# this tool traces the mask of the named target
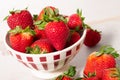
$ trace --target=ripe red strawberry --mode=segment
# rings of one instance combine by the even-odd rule
[[[100,32],[99,32],[96,30],[94,30],[90,28],[87,29],[86,37],[84,43],[86,46],[91,47],[95,46],[101,39],[101,35]]]
[[[26,52],[26,47],[30,46],[32,44],[35,33],[35,32],[28,27],[24,29],[19,28],[21,27],[17,27],[14,29],[9,31],[9,36],[10,46],[14,49],[21,52]]]
[[[42,38],[46,38],[46,34],[44,29],[46,24],[47,24],[47,22],[40,20],[34,22],[35,27],[34,31],[36,32],[36,38],[38,39]]]
[[[70,15],[68,19],[68,26],[70,29],[74,29],[77,30],[75,29],[79,30],[83,28],[82,24],[83,26],[83,19],[82,18],[84,17],[81,17],[82,13],[80,11],[79,13],[79,9],[78,12],[75,14]]]
[[[102,80],[120,80],[120,69],[118,68],[108,68],[110,69],[106,69],[104,70]]]
[[[55,48],[57,50],[61,50],[65,48],[66,43],[69,36],[70,30],[69,29],[64,22],[60,21],[56,22],[49,22],[45,27],[45,31],[46,35],[51,42]]]
[[[8,16],[7,20],[8,26],[12,29],[13,29],[17,26],[20,26],[24,29],[28,26],[32,27],[33,25],[33,20],[31,14],[28,10],[18,10],[14,11],[10,11],[10,14],[12,15]]]
[[[51,6],[48,6],[43,9],[42,10],[38,16],[38,19],[36,20],[43,20],[45,15],[49,16],[50,15],[52,14],[50,13],[55,13],[55,15],[58,15],[58,11],[55,7]]]
[[[72,31],[70,38],[69,45],[71,45],[78,41],[80,38],[81,37],[79,33],[74,31],[73,33]]]
[[[41,39],[37,40],[31,45],[32,46],[27,48],[27,53],[36,54],[41,54],[53,52],[54,50],[53,46],[51,44],[48,39]]]
[[[55,80],[75,80],[71,77],[74,77],[76,73],[76,67],[72,66],[70,66],[68,70],[64,72],[65,73],[61,75],[56,78]]]
[[[102,78],[103,70],[108,68],[112,68],[116,66],[116,63],[115,58],[119,56],[119,54],[114,50],[115,49],[109,46],[103,46],[99,52],[94,52],[89,55],[87,59],[86,65],[84,69],[84,74],[87,75],[90,73],[91,73],[95,72],[96,74],[96,78],[97,76],[99,80],[100,79]]]
[[[47,38],[45,31],[46,30],[40,29],[36,26],[34,30],[36,33],[36,39],[45,38]]]

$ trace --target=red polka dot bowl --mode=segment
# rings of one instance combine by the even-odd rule
[[[63,50],[50,53],[46,54],[27,54],[20,52],[19,52],[15,50],[10,47],[8,37],[10,35],[6,34],[5,39],[5,45],[10,55],[11,55],[17,60],[27,67],[31,70],[36,71],[50,71],[48,72],[53,71],[55,71],[62,68],[70,62],[79,51],[82,45],[86,35],[86,28],[83,32],[81,37],[80,40],[79,40],[74,44],[71,46],[64,49]]]

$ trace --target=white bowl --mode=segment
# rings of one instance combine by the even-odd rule
[[[11,55],[17,60],[22,63],[32,71],[34,71],[34,73],[36,72],[43,71],[48,72],[52,71],[52,72],[62,68],[70,62],[79,51],[84,41],[86,34],[86,28],[83,32],[82,36],[81,36],[80,40],[79,40],[74,44],[67,48],[63,49],[63,50],[50,53],[46,54],[28,54],[20,52],[19,52],[15,50],[10,47],[8,37],[10,35],[6,34],[5,39],[5,45],[8,50],[10,55]]]

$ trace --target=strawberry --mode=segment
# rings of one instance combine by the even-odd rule
[[[36,54],[41,54],[53,52],[54,50],[53,46],[51,44],[48,39],[40,39],[38,40],[37,40],[33,43],[32,43],[31,47],[28,47],[27,49],[27,53]]]
[[[96,46],[94,45],[98,44],[101,39],[101,35],[100,32],[96,31],[98,30],[94,30],[91,28],[87,28],[86,39],[85,37],[84,43],[86,46],[91,47]]]
[[[38,39],[43,38],[47,38],[45,32],[45,30],[40,30],[37,28],[34,29],[34,30],[36,33],[36,38]]]
[[[9,36],[10,46],[14,49],[21,52],[25,52],[26,51],[26,47],[30,46],[32,44],[35,33],[35,32],[28,27],[27,27],[24,29],[22,29],[22,28],[18,26],[12,30],[9,31]]]
[[[81,13],[78,9],[77,12],[77,13],[70,15],[68,19],[68,23],[67,23],[69,28],[72,29],[79,30],[83,28],[83,22],[84,18],[80,16],[82,16],[82,10]]]
[[[76,67],[72,66],[70,66],[68,70],[63,73],[63,74],[59,76],[54,80],[75,80],[71,77],[74,77],[76,73]]]
[[[48,6],[46,7],[42,10],[38,16],[38,19],[36,20],[43,20],[46,15],[50,17],[51,14],[58,15],[58,11],[59,13],[58,9],[52,6]]]
[[[53,22],[49,22],[47,25],[46,23],[45,30],[46,35],[51,42],[55,48],[57,50],[61,50],[65,48],[66,43],[69,36],[70,30],[69,29],[64,22],[60,21],[56,22],[55,21]]]
[[[36,32],[36,38],[38,39],[42,38],[46,38],[46,34],[44,29],[46,24],[47,24],[47,22],[40,20],[34,22],[35,27],[34,31]]]
[[[80,39],[80,34],[78,32],[74,31],[75,32],[72,32],[70,37],[69,44],[70,45],[74,44],[76,42]]]
[[[45,38],[47,38],[46,34],[44,29],[40,29],[42,28],[38,26],[35,26],[34,30],[36,33],[36,39]]]
[[[97,76],[99,80],[100,79],[102,78],[103,70],[108,68],[112,68],[116,66],[116,63],[115,58],[119,56],[119,55],[115,50],[115,49],[109,46],[103,46],[100,50],[99,52],[94,52],[92,53],[88,56],[86,64],[84,70],[84,75],[89,75],[87,74],[95,72],[96,74],[96,78]]]
[[[62,15],[59,14],[59,10],[57,8],[50,6],[48,6],[46,7],[42,10],[38,16],[38,17],[37,21],[41,21],[42,23],[54,21],[64,21],[66,24],[67,20],[66,16]]]
[[[46,26],[46,25],[48,22],[59,21],[66,21],[66,18],[64,16],[60,15],[59,15],[58,11],[55,7],[49,6],[48,6],[44,8],[41,12],[38,17],[38,21],[37,19],[34,23],[35,27],[35,31],[36,31],[38,37],[40,37],[41,34],[42,37],[46,37],[45,33],[44,35],[44,30]],[[36,28],[37,28],[37,29],[36,30]]]
[[[16,10],[14,11],[10,11],[11,16],[10,14],[7,18],[7,20],[8,26],[12,29],[13,29],[17,26],[20,26],[24,29],[28,26],[32,27],[33,26],[33,22],[31,14],[28,10]]]
[[[118,68],[108,68],[110,69],[106,69],[104,70],[102,80],[120,80],[120,69]]]

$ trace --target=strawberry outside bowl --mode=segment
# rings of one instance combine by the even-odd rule
[[[33,74],[38,77],[44,79],[48,79],[53,78],[63,73],[68,66],[68,64],[75,56],[79,51],[80,50],[85,38],[86,34],[86,30],[85,28],[80,39],[75,43],[69,47],[66,48],[62,50],[50,53],[44,54],[28,54],[17,51],[11,48],[9,44],[9,40],[8,37],[9,37],[8,33],[6,34],[5,39],[5,45],[8,51],[8,53],[18,61],[28,68],[29,70],[30,68],[30,72],[31,70]]]

